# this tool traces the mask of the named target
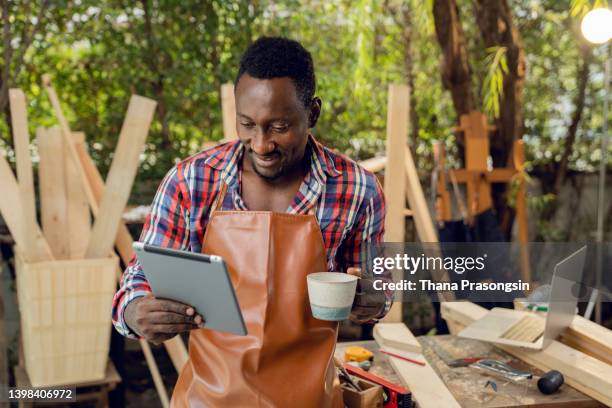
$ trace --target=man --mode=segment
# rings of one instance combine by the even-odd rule
[[[113,322],[117,330],[126,336],[160,343],[182,332],[190,331],[189,362],[180,375],[172,399],[173,406],[338,406],[338,395],[332,386],[336,371],[331,364],[338,324],[313,319],[308,304],[305,275],[318,271],[344,271],[358,275],[366,243],[382,242],[384,219],[384,197],[376,177],[348,159],[320,145],[310,133],[321,113],[321,100],[315,96],[315,77],[312,57],[298,42],[282,38],[263,38],[252,44],[242,57],[235,87],[238,141],[226,143],[183,160],[170,171],[160,185],[140,240],[149,244],[219,255],[226,261],[247,326],[248,336],[234,336],[205,329],[206,312],[174,301],[153,297],[138,261],[134,259],[125,272],[120,289],[114,299]],[[351,318],[361,323],[383,317],[392,302],[387,295],[372,290],[371,281],[364,278],[360,282]]]

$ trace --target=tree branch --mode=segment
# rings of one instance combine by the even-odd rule
[[[31,44],[36,33],[42,25],[44,14],[49,2],[48,0],[44,0],[41,4],[36,18],[36,22],[32,25],[31,30],[27,30],[27,23],[25,24],[19,48],[15,58],[14,64],[11,63],[12,54],[5,62],[5,70],[8,70],[5,78],[3,73],[2,83],[0,91],[0,111],[4,109],[8,100],[8,89],[10,85],[10,66],[14,65],[15,69],[13,73],[13,79],[17,79],[23,66],[23,62],[25,55]],[[7,13],[4,30],[6,34],[8,19],[8,15]],[[3,0],[3,4],[9,1]],[[6,10],[8,14],[8,4]],[[5,46],[7,41],[5,37]],[[10,37],[8,40],[10,46]]]
[[[4,67],[2,71],[2,76],[0,80],[0,111],[3,111],[8,100],[8,85],[10,73],[10,64],[12,57],[11,34],[9,16],[9,4],[8,0],[1,0],[2,6],[3,36],[4,56],[3,54],[4,63]]]
[[[570,157],[573,151],[574,142],[576,138],[577,130],[581,120],[585,104],[586,91],[587,87],[590,70],[590,64],[592,57],[592,52],[590,47],[582,45],[581,50],[581,57],[577,74],[577,80],[578,84],[577,91],[574,102],[575,108],[571,122],[568,128],[565,140],[564,150],[558,166],[556,170],[553,193],[557,196],[560,191],[566,176]]]

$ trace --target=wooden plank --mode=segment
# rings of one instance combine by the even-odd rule
[[[38,149],[40,158],[39,167],[39,193],[41,205],[41,214],[42,228],[56,259],[70,259],[70,252],[68,230],[68,212],[65,179],[65,161],[62,137],[59,128],[55,127],[50,129],[38,128],[37,133]]]
[[[497,169],[487,170],[486,171],[476,170],[461,169],[449,170],[454,174],[456,181],[462,183],[466,183],[471,177],[477,176],[484,177],[487,182],[492,183],[507,183],[513,179],[517,172],[514,168],[495,168]]]
[[[60,102],[56,92],[52,84],[50,75],[44,74],[42,77],[43,86],[46,90],[57,119],[59,123],[64,142],[68,148],[69,155],[68,160],[71,160],[77,169],[81,179],[82,185],[90,205],[95,201],[84,172],[80,163],[73,141],[73,136],[60,104]]]
[[[569,328],[560,335],[559,341],[569,346],[608,364],[612,364],[612,330],[587,319],[577,314],[573,320]],[[525,303],[515,298],[514,304],[514,308],[518,310],[525,310]],[[536,312],[540,315],[545,316],[546,312]]]
[[[437,235],[423,191],[412,155],[408,146],[405,146],[405,160],[406,194],[408,199],[409,205],[413,212],[413,217],[420,241],[427,244],[426,250],[429,256],[441,256]],[[433,280],[437,282],[451,282],[447,271],[443,269],[441,270],[435,270],[431,272]],[[438,292],[437,296],[440,301],[444,300],[449,301],[454,300],[455,296],[453,292]]]
[[[609,406],[612,405],[612,365],[607,364],[557,341],[553,341],[545,350],[532,350],[516,347],[495,345],[499,348],[540,369],[546,371],[553,369],[560,371],[564,375],[566,383],[587,395]],[[446,320],[452,320],[454,328],[464,327],[476,320],[481,318],[488,313],[486,309],[470,302],[446,302],[441,305],[441,316]]]
[[[403,165],[406,177],[406,185],[405,192],[410,207],[414,214],[414,220],[418,235],[421,242],[432,243],[438,243],[438,238],[424,193],[420,181],[412,155],[408,146],[404,146],[404,161]]]
[[[388,356],[391,364],[398,375],[409,388],[420,407],[424,408],[433,407],[461,407],[455,399],[439,376],[436,373],[428,361],[424,366],[418,365],[392,356]],[[399,337],[396,341],[402,341]],[[380,343],[379,346],[383,347]]]
[[[403,213],[406,200],[406,184],[401,182],[404,177],[405,147],[407,143],[407,137],[409,125],[409,97],[410,91],[408,85],[398,84],[389,85],[388,101],[386,146],[387,160],[385,168],[384,189],[386,205],[385,228],[385,242],[405,242],[405,219]]]
[[[466,115],[461,115],[460,122],[464,131],[465,153],[465,167],[469,170],[473,170],[486,171],[488,167],[487,163],[490,151],[486,116],[479,112],[473,111]],[[473,216],[482,212],[492,207],[491,188],[489,183],[479,177],[475,177],[467,181],[468,201],[469,216]]]
[[[432,187],[436,189],[436,202],[434,203],[436,211],[436,219],[439,221],[449,221],[452,219],[450,194],[447,188],[446,171],[445,167],[446,157],[444,146],[441,142],[433,142],[433,149],[434,161],[436,168],[435,170],[437,175],[436,185]]]
[[[566,344],[611,365],[612,365],[612,330],[606,328],[581,316],[576,315],[570,327],[565,332],[561,334],[561,342]]]
[[[27,261],[41,261],[53,259],[52,252],[39,227],[35,223],[35,229],[32,236],[24,237],[23,234],[22,215],[23,207],[21,201],[18,184],[10,167],[4,156],[4,151],[0,148],[0,193],[0,212],[12,235],[18,247],[22,248],[28,245],[32,247],[32,255],[28,260],[28,255],[24,254]]]
[[[221,85],[221,100],[223,124],[223,132],[225,141],[229,141],[237,139],[236,120],[236,110],[234,88],[234,84],[230,83]]]
[[[81,176],[78,174],[79,170],[74,164],[72,160],[66,160],[69,156],[69,148],[66,143],[62,143],[64,153],[65,177],[65,183],[67,204],[68,240],[69,256],[73,259],[79,259],[84,258],[87,244],[90,238],[91,219],[89,206],[86,194],[81,181]],[[85,136],[83,132],[73,132],[74,143],[77,145],[85,146]]]
[[[404,213],[406,200],[405,185],[402,181],[404,177],[403,173],[404,153],[403,147],[407,145],[407,137],[409,126],[409,97],[410,91],[408,86],[403,84],[390,84],[388,92],[387,119],[386,150],[387,158],[385,166],[384,189],[386,210],[385,223],[385,242],[405,242],[405,217]],[[393,306],[384,318],[385,322],[402,322],[402,311],[401,302],[394,302]]]
[[[170,404],[167,392],[157,365],[152,352],[150,346],[146,340],[140,339],[139,343],[141,347],[152,376],[154,383],[156,389],[159,395],[161,403],[163,408],[168,408]]]
[[[529,252],[527,247],[529,239],[528,232],[528,228],[526,194],[526,186],[524,164],[525,161],[523,140],[515,140],[513,148],[513,156],[514,166],[518,174],[518,188],[516,200],[516,218],[518,225],[518,240],[520,244],[521,279],[526,282],[531,281],[531,272],[530,267]]]
[[[383,348],[390,347],[415,353],[421,353],[422,349],[421,345],[406,326],[404,323],[384,323],[382,322],[375,325],[373,331],[373,336],[377,343]]]
[[[136,95],[132,95],[130,101],[110,170],[107,178],[105,191],[93,227],[86,253],[86,258],[96,258],[105,256],[112,250],[123,211],[127,203],[139,163],[139,157],[144,148],[144,145],[155,110],[156,101]]]
[[[21,203],[23,207],[22,212],[22,225],[24,229],[23,236],[28,237],[32,236],[36,233],[37,225],[36,205],[34,191],[33,174],[30,153],[30,139],[28,127],[26,101],[25,96],[21,89],[9,89],[9,98],[13,136],[16,159],[16,167]],[[26,257],[32,258],[36,256],[30,247],[28,246],[20,249],[26,253]]]
[[[3,275],[5,263],[1,253],[0,254],[0,385],[5,385],[9,384],[9,380],[8,353],[7,355],[8,348],[7,333],[5,323],[5,308],[4,301],[5,297],[3,296],[4,290]]]
[[[102,200],[105,187],[103,179],[86,149],[85,145],[77,143],[76,147],[79,158],[95,197],[98,202]],[[179,373],[187,362],[189,357],[186,347],[180,336],[177,336],[164,342],[165,347],[175,368]],[[132,238],[124,222],[120,221],[115,243],[116,248],[124,264],[127,265],[133,257]],[[153,373],[156,368],[155,364],[150,364],[149,366]],[[118,277],[121,278],[121,270]],[[163,400],[161,393],[159,397]]]
[[[362,167],[371,172],[376,173],[382,171],[386,167],[387,159],[386,155],[381,157],[375,157],[358,162]]]

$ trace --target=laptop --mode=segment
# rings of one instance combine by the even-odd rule
[[[503,308],[493,308],[482,318],[465,327],[457,336],[506,345],[539,350],[544,349],[564,331],[573,321],[578,300],[573,291],[576,284],[582,281],[583,271],[586,258],[586,245],[555,265],[552,279],[550,299],[546,318],[534,313]]]

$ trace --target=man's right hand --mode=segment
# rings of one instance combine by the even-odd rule
[[[178,302],[172,300],[155,298],[152,294],[132,300],[128,305],[124,313],[124,318],[127,325],[135,332],[154,344],[160,344],[180,333],[203,327],[204,321],[203,317],[196,312],[194,307]]]

